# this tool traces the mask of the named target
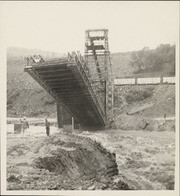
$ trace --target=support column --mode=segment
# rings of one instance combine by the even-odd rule
[[[63,107],[63,131],[68,132],[72,132],[72,117]]]
[[[62,109],[63,109],[61,105],[58,103],[57,104],[57,120],[58,128],[62,128],[63,126],[63,113]]]
[[[57,105],[57,120],[58,128],[63,128],[64,131],[68,131],[72,132],[72,117],[58,102]]]

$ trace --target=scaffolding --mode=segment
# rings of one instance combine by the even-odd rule
[[[99,91],[99,96],[104,106],[105,114],[106,112],[107,121],[109,121],[113,114],[112,115],[113,109],[113,85],[114,85],[113,81],[112,66],[111,62],[110,55],[108,40],[108,29],[93,29],[89,30],[86,30],[85,35],[85,61],[91,73],[91,75],[93,79],[93,83],[95,83],[97,91]]]

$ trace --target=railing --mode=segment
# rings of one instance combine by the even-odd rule
[[[38,66],[40,64],[41,66],[45,66],[54,65],[55,63],[60,64],[67,63],[67,57],[60,58],[56,58],[49,60],[44,61],[44,59],[39,55],[34,55],[30,57],[25,57],[24,62],[24,67],[33,66]]]

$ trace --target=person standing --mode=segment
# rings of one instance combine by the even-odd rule
[[[26,117],[25,116],[21,122],[22,122],[22,134],[24,138],[25,133],[27,128],[29,128],[29,124],[27,120],[26,121]]]
[[[50,124],[47,119],[45,119],[45,123],[46,131],[47,136],[49,136],[50,132]]]

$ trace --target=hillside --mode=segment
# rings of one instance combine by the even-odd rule
[[[54,58],[58,56],[64,56],[64,54],[60,54],[53,52],[44,51],[38,50],[33,50],[18,48],[8,48],[7,55],[7,115],[13,117],[13,116],[20,117],[24,116],[33,117],[56,117],[56,105],[54,99],[38,84],[28,74],[23,71],[24,65],[24,57],[33,55],[38,54],[42,55],[44,59],[49,58]]]
[[[168,44],[164,45],[162,44],[157,47],[157,48],[152,50],[147,47],[143,48],[142,50],[129,52],[119,53],[115,53],[111,55],[113,57],[111,57],[113,68],[114,76],[115,78],[122,77],[149,77],[170,76],[175,76],[175,47],[173,44],[172,46]]]
[[[24,63],[24,57],[39,54],[45,59],[51,58],[60,57],[64,56],[66,54],[59,54],[55,52],[51,52],[34,49],[29,49],[17,48],[8,48],[7,53],[7,113],[8,117],[20,117],[24,116],[31,117],[56,117],[56,105],[54,99],[37,84],[28,74],[23,71]],[[113,67],[114,77],[133,77],[137,76],[141,77],[160,76],[160,75],[167,76],[174,76],[174,60],[173,56],[174,46],[163,45],[153,51],[148,49],[140,51],[129,52],[123,53],[113,53],[111,58]],[[140,68],[138,64],[137,57],[138,57],[140,61],[144,63],[144,66]],[[165,90],[167,94],[171,94],[174,87],[169,87],[167,91]],[[160,109],[162,104],[155,100],[155,101]],[[165,60],[167,61],[162,60],[165,54],[169,58]],[[163,95],[160,94],[159,100],[163,99]],[[175,107],[172,103],[169,107]],[[153,62],[155,58],[157,62]],[[116,90],[115,95],[116,97]]]
[[[175,112],[175,85],[150,85],[146,86],[144,85],[142,86],[126,86],[116,87],[115,92],[114,106],[115,124],[116,128],[127,130],[140,130],[144,129],[152,131],[152,130],[156,130],[160,131],[164,130],[175,131],[175,124],[174,120]],[[166,121],[165,122],[164,117],[166,117]]]
[[[35,55],[40,55],[44,57],[42,58],[51,58],[64,56],[67,54],[62,54],[57,52],[47,51],[42,50],[38,49],[29,49],[23,48],[13,47],[9,47],[7,50],[7,57],[8,59],[12,57],[25,57]]]

